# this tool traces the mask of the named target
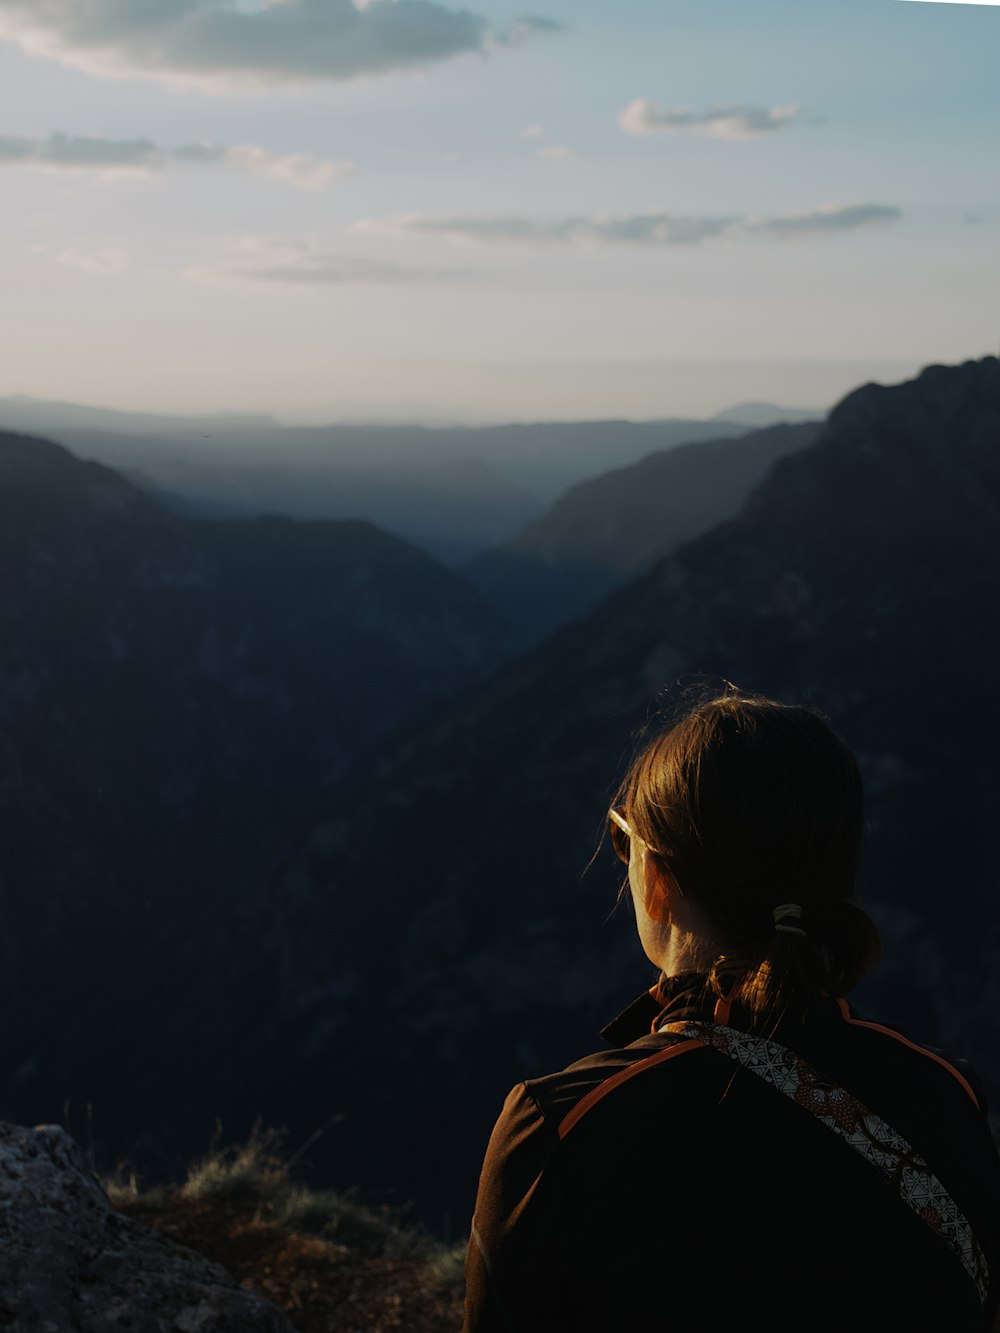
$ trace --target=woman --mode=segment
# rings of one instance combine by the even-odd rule
[[[1000,1298],[1000,1167],[978,1078],[966,1064],[854,1013],[844,997],[878,959],[877,928],[854,901],[862,828],[862,785],[855,759],[816,712],[763,698],[729,694],[699,705],[634,760],[610,814],[610,836],[627,869],[640,940],[660,980],[601,1033],[613,1046],[551,1075],[519,1084],[508,1097],[486,1151],[468,1251],[465,1333],[717,1329],[964,1333],[991,1329]]]

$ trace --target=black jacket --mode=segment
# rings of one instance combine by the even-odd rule
[[[775,1038],[890,1124],[919,1154],[969,1222],[991,1274],[985,1305],[958,1257],[880,1171],[808,1111],[711,1046],[694,1047],[675,1032],[657,1032],[663,1022],[713,1022],[715,1004],[701,976],[690,974],[660,983],[603,1031],[616,1048],[586,1057],[560,1072],[519,1084],[507,1098],[486,1151],[468,1251],[465,1333],[647,1333],[651,1330],[886,1333],[962,1333],[990,1329],[1000,1301],[1000,1165],[978,1079],[964,1063],[914,1044],[904,1035],[858,1020],[843,1001],[816,1000],[803,1021],[775,1032]],[[749,1025],[736,1009],[724,1022],[737,1030]]]

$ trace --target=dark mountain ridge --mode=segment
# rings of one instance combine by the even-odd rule
[[[0,1106],[17,1115],[23,1087],[40,1078],[50,1093],[44,1118],[57,1118],[52,1089],[75,1095],[63,1075],[73,1061],[117,1061],[128,1078],[132,1051],[162,1036],[199,980],[182,975],[186,959],[210,976],[227,971],[226,955],[239,947],[234,917],[251,910],[267,875],[299,826],[322,809],[332,782],[378,746],[401,719],[440,702],[495,663],[503,648],[496,618],[459,579],[418,550],[363,521],[296,524],[282,518],[200,523],[170,513],[111,470],[78,460],[51,442],[0,434],[0,784],[6,825],[0,856],[2,996],[20,1020],[4,1028]]]

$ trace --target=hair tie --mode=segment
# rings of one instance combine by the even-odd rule
[[[774,907],[772,913],[775,931],[795,934],[803,937],[807,937],[807,931],[796,925],[783,924],[787,918],[797,920],[801,918],[802,912],[801,906],[796,903],[786,903]]]

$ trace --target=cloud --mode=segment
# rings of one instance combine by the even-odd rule
[[[55,256],[56,262],[83,272],[104,276],[121,273],[128,267],[128,252],[122,249],[106,249],[86,252],[76,248],[67,248]]]
[[[628,215],[536,219],[512,216],[497,216],[428,218],[414,215],[382,220],[362,220],[356,229],[386,234],[435,236],[457,244],[484,245],[613,247],[618,246],[668,247],[697,245],[709,239],[740,239],[761,237],[781,241],[851,231],[870,225],[895,221],[902,217],[899,208],[878,204],[824,205],[811,211],[768,218],[755,216],[687,217],[659,211]]]
[[[167,160],[161,149],[147,139],[118,140],[54,133],[47,138],[37,139],[19,136],[0,136],[0,165],[14,165],[53,170],[70,170],[96,172],[103,176],[148,174],[163,168]]]
[[[683,218],[664,213],[648,213],[639,215],[615,217],[570,217],[558,219],[535,219],[515,216],[434,218],[409,216],[381,221],[364,220],[357,225],[358,229],[393,234],[436,236],[455,243],[488,245],[507,244],[533,247],[549,245],[578,245],[653,244],[664,245],[695,244],[706,236],[718,234],[731,225],[732,219]]]
[[[741,224],[741,231],[748,235],[759,235],[781,240],[851,231],[877,224],[897,221],[902,215],[897,207],[873,204],[861,204],[848,206],[826,205],[810,211],[771,218],[747,218]]]
[[[799,118],[802,109],[796,104],[773,107],[767,110],[737,105],[716,108],[702,113],[694,113],[687,109],[668,109],[650,99],[640,98],[630,103],[619,115],[618,123],[622,130],[633,135],[665,134],[686,129],[705,135],[735,141],[748,140],[784,128]]]
[[[217,149],[210,145],[186,145],[174,151],[173,156],[183,160],[200,161],[221,161],[227,166],[284,181],[308,188],[324,187],[333,181],[355,173],[356,168],[351,161],[320,159],[304,153],[277,155],[255,146],[246,145]]]
[[[449,7],[435,0],[259,0],[251,7],[239,0],[41,0],[0,0],[0,33],[29,49],[98,74],[139,75],[196,81],[205,85],[340,80],[426,65],[461,54],[522,45],[535,36],[560,30],[562,25],[538,16],[525,16],[503,31],[491,32],[485,18],[466,9]]]
[[[557,161],[562,160],[568,160],[574,156],[573,150],[567,145],[562,144],[538,148],[535,155],[540,159]]]
[[[248,145],[230,147],[212,144],[188,144],[173,148],[163,148],[146,139],[120,140],[55,133],[44,139],[0,135],[0,165],[12,165],[45,170],[91,172],[103,179],[150,174],[162,170],[172,163],[224,166],[284,181],[308,188],[322,187],[355,171],[354,163],[317,158],[305,153],[273,154],[260,147]]]
[[[491,35],[491,43],[498,46],[521,47],[536,36],[557,34],[566,31],[566,24],[536,15],[525,15],[517,19],[505,29],[499,30]]]
[[[324,248],[312,239],[286,240],[249,237],[238,242],[231,257],[224,262],[190,269],[187,275],[198,280],[216,283],[243,283],[305,288],[351,285],[401,285],[421,282],[449,280],[466,275],[460,271],[399,265],[389,261],[341,253]]]

